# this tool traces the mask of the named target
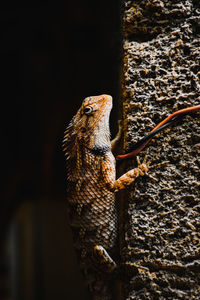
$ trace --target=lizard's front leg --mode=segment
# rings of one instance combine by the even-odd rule
[[[115,137],[113,137],[115,138],[111,140],[111,150],[114,155],[117,154],[116,152],[122,137],[123,128],[123,124],[122,120],[118,120],[118,131]]]
[[[138,167],[132,169],[121,176],[118,179],[114,180],[111,177],[109,173],[109,168],[107,164],[105,163],[103,166],[103,170],[104,178],[108,187],[111,191],[116,192],[122,189],[124,189],[128,186],[135,181],[136,178],[140,176],[144,176],[148,171],[150,169],[150,165],[151,161],[150,160],[147,164],[146,161],[146,156],[142,164],[140,164],[138,156],[137,159]]]
[[[150,167],[150,163],[146,163],[146,158],[142,164],[140,164],[138,156],[137,159],[138,167],[132,169],[124,174],[116,180],[114,181],[113,186],[111,189],[112,191],[116,192],[119,190],[124,189],[129,185],[134,182],[136,178],[140,176],[144,176],[148,172]]]
[[[138,157],[135,159],[137,159],[138,167],[129,171],[121,176],[121,177],[114,181],[110,178],[108,173],[106,169],[107,167],[106,165],[103,171],[104,174],[109,187],[113,192],[117,192],[117,191],[125,188],[129,185],[139,176],[143,176],[147,173],[149,169],[150,163],[146,163],[146,155],[143,162],[141,165]],[[116,154],[115,153],[118,146],[122,137],[123,128],[123,124],[121,119],[118,122],[118,131],[115,137],[111,142],[111,147],[112,153]]]

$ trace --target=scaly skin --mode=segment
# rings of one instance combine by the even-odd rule
[[[86,280],[91,292],[93,299],[111,299],[109,292],[109,280],[105,281],[105,273],[111,273],[115,267],[115,264],[107,254],[114,255],[116,251],[116,244],[118,228],[117,223],[117,213],[114,193],[132,183],[136,177],[144,175],[148,170],[148,164],[142,164],[137,168],[129,171],[116,180],[115,159],[111,151],[111,146],[109,124],[109,117],[112,106],[112,97],[107,95],[101,95],[86,98],[65,132],[64,143],[64,149],[67,160],[67,167],[68,189],[67,193],[70,223],[74,234],[74,240],[75,246],[79,253],[81,266],[86,276]],[[99,270],[94,267],[99,265]]]

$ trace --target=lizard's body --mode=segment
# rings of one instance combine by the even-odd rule
[[[69,177],[68,194],[68,199],[70,219],[71,226],[79,231],[75,238],[76,238],[76,248],[81,251],[81,256],[84,257],[86,252],[91,252],[95,244],[96,245],[102,245],[105,249],[110,250],[114,247],[117,234],[117,224],[116,209],[114,193],[107,188],[102,171],[103,164],[106,164],[110,171],[110,177],[115,178],[114,158],[111,152],[101,155],[94,154],[85,147],[80,146],[81,157],[81,163],[80,168],[73,168],[73,177]]]
[[[109,124],[109,117],[112,106],[112,97],[107,95],[100,95],[102,96],[89,97],[84,100],[80,109],[72,120],[65,133],[64,146],[64,150],[66,154],[67,160],[68,196],[70,222],[74,233],[75,246],[79,253],[80,257],[80,262],[87,278],[88,284],[92,290],[94,299],[110,299],[104,289],[107,286],[103,280],[104,276],[94,268],[92,260],[92,254],[96,246],[101,246],[112,255],[115,250],[118,229],[117,224],[117,213],[114,193],[120,189],[124,188],[131,183],[140,175],[144,175],[148,168],[147,164],[142,164],[138,168],[131,170],[116,180],[115,160],[111,150],[111,146]],[[93,275],[89,276],[92,269]],[[107,270],[109,273],[109,263]]]

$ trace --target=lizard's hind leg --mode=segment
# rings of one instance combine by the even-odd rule
[[[110,256],[106,250],[105,249],[105,248],[99,245],[95,245],[93,248],[92,258],[93,260],[94,266],[99,270],[104,273],[111,274],[117,267],[116,263],[114,261]]]

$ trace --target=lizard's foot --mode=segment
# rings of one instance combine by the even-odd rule
[[[99,245],[95,245],[93,248],[92,258],[94,263],[95,267],[102,272],[108,273],[112,273],[116,268],[117,266],[113,259],[111,258],[107,252],[103,247]]]
[[[161,150],[161,149],[147,162],[146,163],[147,159],[149,150],[146,154],[142,163],[140,163],[139,157],[136,157],[137,162],[138,166],[137,168],[139,168],[144,175],[148,175],[148,176],[156,181],[157,181],[157,179],[151,175],[148,174],[148,171],[153,168],[159,168],[159,167],[168,163],[170,162],[168,161],[166,161],[155,164],[152,165],[152,162],[155,161],[158,155]],[[139,174],[143,176],[141,173]]]
[[[148,153],[147,153],[144,158],[143,162],[141,163],[139,158],[137,155],[136,159],[137,163],[137,166],[136,171],[138,168],[139,175],[142,176],[143,176],[149,173],[147,172],[149,171],[152,160],[152,159],[147,162],[147,159]]]

